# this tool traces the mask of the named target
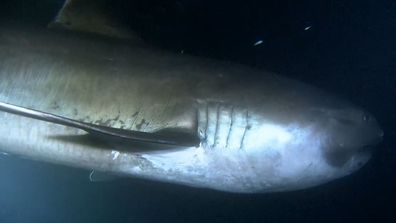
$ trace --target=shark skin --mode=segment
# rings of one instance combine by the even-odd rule
[[[350,174],[360,168],[369,160],[372,150],[382,139],[383,133],[374,117],[362,108],[309,85],[268,72],[230,63],[167,52],[141,43],[68,31],[37,29],[15,26],[10,28],[0,27],[0,102],[7,103],[101,126],[153,134],[160,132],[173,135],[181,140],[188,136],[196,137],[199,143],[194,146],[166,145],[147,143],[113,143],[92,136],[83,130],[0,111],[0,151],[37,160],[107,172],[123,176],[129,176],[236,193],[261,193],[297,190],[319,185]]]

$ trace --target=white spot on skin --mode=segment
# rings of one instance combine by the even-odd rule
[[[136,173],[140,172],[143,170],[138,166],[136,166],[132,168],[132,171]]]
[[[261,150],[262,145],[270,145],[274,148],[283,147],[292,141],[296,133],[293,133],[293,130],[284,126],[275,125],[271,124],[257,125],[258,120],[251,120],[253,128],[246,133],[244,142],[247,148],[256,148],[259,150]]]
[[[263,43],[263,40],[259,40],[253,44],[255,45],[253,46],[257,46]]]
[[[111,153],[112,157],[112,160],[116,160],[119,156],[120,154],[120,152],[116,151],[112,151]]]
[[[155,168],[158,168],[167,171],[173,171],[189,173],[191,172],[191,167],[198,165],[198,167],[201,163],[205,163],[205,149],[201,147],[197,148],[192,146],[191,148],[187,148],[183,150],[179,150],[171,151],[167,153],[160,153],[146,154],[141,157],[149,161],[153,164]]]

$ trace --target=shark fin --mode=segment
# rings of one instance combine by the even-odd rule
[[[129,130],[103,126],[88,123],[40,111],[0,102],[0,111],[2,111],[18,115],[44,121],[66,126],[80,129],[85,131],[94,137],[112,144],[122,145],[137,144],[152,144],[182,147],[198,147],[201,140],[192,134],[171,134],[166,131],[153,132],[153,133]]]
[[[58,28],[104,35],[105,36],[113,37],[135,41],[141,41],[141,39],[130,29],[119,22],[116,18],[112,17],[106,8],[108,1],[102,0],[65,0],[65,3],[52,23],[48,24],[49,28]]]

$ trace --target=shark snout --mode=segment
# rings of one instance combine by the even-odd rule
[[[339,167],[347,163],[353,156],[356,160],[363,152],[367,157],[367,154],[371,154],[383,139],[384,133],[377,120],[369,113],[361,110],[353,109],[345,109],[345,110],[333,112],[332,111],[330,121],[328,124],[329,138],[328,143],[325,149],[325,153],[326,159],[330,165]]]
[[[362,119],[363,119],[360,127],[358,131],[360,131],[361,138],[363,146],[364,147],[370,147],[374,148],[377,145],[382,141],[384,136],[384,132],[383,130],[376,119],[370,114],[366,112],[365,111]]]

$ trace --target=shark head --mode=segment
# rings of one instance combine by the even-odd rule
[[[377,121],[371,114],[361,109],[351,108],[353,109],[329,110],[321,114],[326,117],[326,121],[325,128],[328,132],[326,140],[326,145],[324,148],[324,155],[328,163],[334,166],[341,166],[349,161],[353,161],[351,168],[355,169],[366,163],[371,155],[377,144],[381,142],[384,135],[384,133]]]

